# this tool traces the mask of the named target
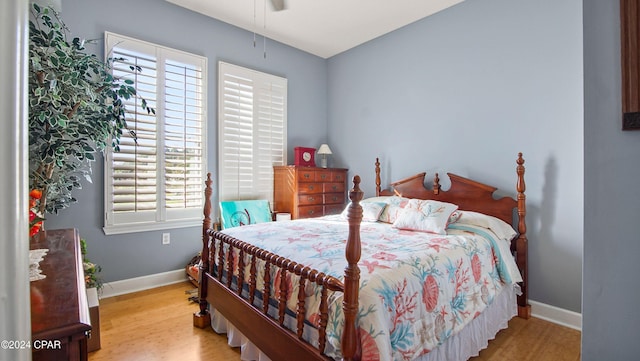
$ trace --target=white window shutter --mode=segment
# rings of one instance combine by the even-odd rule
[[[219,62],[219,196],[219,200],[256,199],[266,199],[273,202],[273,165],[286,165],[286,117],[287,83],[286,79],[263,73],[226,63]]]
[[[257,155],[256,176],[258,184],[259,199],[268,199],[273,204],[273,166],[286,164],[285,158],[286,152],[286,83],[284,85],[280,82],[275,82],[268,77],[261,77],[257,85],[256,94],[257,101],[256,110],[256,125],[257,131],[255,137],[255,144],[257,151]]]
[[[156,177],[157,173],[157,120],[155,114],[149,114],[139,107],[137,97],[125,101],[127,111],[126,120],[128,129],[135,134],[135,138],[128,132],[123,133],[120,140],[119,151],[110,153],[107,159],[107,171],[109,175],[109,187],[105,190],[107,203],[107,212],[111,213],[111,224],[118,224],[127,219],[139,222],[150,222],[155,220],[158,205],[156,197],[157,191]],[[107,46],[111,46],[113,58],[121,58],[125,60],[113,62],[113,76],[133,81],[139,96],[145,99],[152,108],[157,108],[157,77],[155,53],[146,54],[124,46],[116,47],[109,41]],[[140,71],[131,70],[132,67]]]
[[[140,107],[140,98],[130,99],[127,103],[127,126],[135,136],[123,133],[118,152],[108,151],[105,160],[105,233],[109,234],[197,225],[200,221],[202,208],[202,183],[204,179],[206,159],[206,144],[204,139],[206,126],[206,58],[106,32],[105,43],[110,57],[121,57],[127,61],[114,63],[113,75],[133,80],[138,96],[146,100],[149,107],[155,109],[155,114],[149,114]]]
[[[165,64],[164,148],[165,192],[165,208],[170,209],[183,209],[194,208],[198,209],[202,207],[202,188],[204,171],[203,166],[204,152],[203,115],[204,101],[202,92],[203,78],[203,70],[192,65],[167,60]]]

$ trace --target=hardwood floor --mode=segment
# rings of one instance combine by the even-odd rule
[[[192,284],[185,282],[154,289],[100,300],[101,342],[101,349],[89,354],[89,361],[127,361],[132,360],[139,361],[174,360],[189,361],[212,360],[240,360],[239,350],[228,347],[225,335],[218,335],[209,328],[199,329],[192,326],[192,314],[198,310],[197,306],[189,301],[185,292],[194,288]],[[535,318],[528,320],[515,318],[510,321],[509,328],[500,332],[489,344],[473,361],[534,361],[580,361],[580,332]]]
[[[580,361],[581,333],[576,330],[561,326],[541,319],[533,318],[526,320],[516,317],[509,321],[509,327],[499,332],[494,340],[489,342],[489,347],[481,351],[479,356],[471,359],[471,361],[574,361]]]
[[[145,361],[168,360],[193,361],[206,360],[240,360],[239,350],[228,347],[225,336],[216,334],[211,328],[201,329],[193,327],[192,314],[198,310],[197,305],[187,300],[189,296],[184,292],[195,288],[191,283],[185,282],[149,290],[100,300],[101,349],[89,354],[89,361]]]

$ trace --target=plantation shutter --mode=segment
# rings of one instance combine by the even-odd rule
[[[138,221],[154,221],[158,205],[156,196],[157,192],[157,184],[156,180],[158,167],[157,154],[157,137],[158,131],[156,115],[148,113],[139,107],[137,97],[125,101],[127,111],[126,118],[128,129],[135,134],[135,138],[129,133],[123,133],[120,140],[119,151],[112,153],[110,164],[112,172],[112,179],[111,200],[113,204],[113,214],[135,213]],[[113,48],[112,57],[126,59],[113,63],[113,76],[132,80],[139,96],[145,99],[150,107],[157,109],[157,60],[153,49],[138,48],[143,52],[121,46]]]
[[[273,200],[273,165],[286,165],[286,121],[287,83],[286,79],[226,63],[219,62],[219,200],[262,199]]]
[[[204,180],[206,151],[204,139],[206,120],[206,59],[201,57],[113,34],[106,33],[106,45],[111,57],[125,59],[114,63],[112,76],[132,80],[138,96],[145,99],[149,107],[155,109],[155,114],[149,114],[139,106],[140,99],[136,98],[127,101],[127,125],[132,134],[122,134],[118,151],[109,151],[105,160],[105,233],[109,234],[195,225],[199,223],[202,210],[202,185]]]
[[[273,165],[286,165],[286,124],[285,120],[286,110],[286,82],[279,81],[275,81],[269,77],[262,77],[258,80],[257,95],[256,119],[257,127],[256,141],[257,155],[256,176],[258,184],[259,194],[259,198],[264,199],[268,199],[273,205]],[[278,78],[272,77],[276,80],[282,80],[282,78]]]
[[[165,64],[165,122],[164,140],[165,152],[164,161],[165,165],[166,209],[183,209],[194,208],[200,210],[202,206],[204,173],[203,164],[204,155],[203,134],[203,121],[202,117],[204,102],[202,91],[203,85],[203,78],[202,69],[181,62],[167,60]],[[173,58],[178,58],[176,53]]]

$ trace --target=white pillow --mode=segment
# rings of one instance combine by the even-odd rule
[[[397,218],[393,224],[394,228],[426,232],[440,234],[446,234],[446,229],[449,218],[453,212],[457,210],[458,206],[454,204],[431,200],[410,199],[406,205],[399,213]]]
[[[379,217],[386,205],[386,203],[380,202],[362,202],[361,200],[360,204],[363,210],[363,217],[362,221],[371,222],[378,222]],[[348,209],[351,204],[351,201],[345,208],[341,214],[341,217],[346,220],[348,215]]]
[[[517,233],[509,224],[498,218],[481,213],[470,211],[459,211],[460,215],[456,223],[461,224],[468,224],[489,229],[493,231],[501,240],[511,241],[517,234]]]

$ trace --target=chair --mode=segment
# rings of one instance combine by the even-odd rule
[[[228,228],[272,221],[272,216],[268,200],[241,200],[237,201],[220,201],[220,209],[222,228]]]

